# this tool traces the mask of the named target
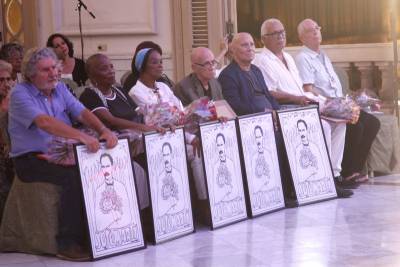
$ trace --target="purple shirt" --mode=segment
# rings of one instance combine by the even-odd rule
[[[64,83],[58,83],[55,89],[52,93],[52,101],[50,102],[47,97],[32,84],[25,82],[16,85],[11,91],[9,111],[9,124],[8,128],[11,139],[11,149],[10,156],[15,157],[30,152],[47,152],[48,144],[52,139],[53,135],[37,127],[34,123],[35,118],[40,115],[49,115],[71,126],[71,119],[76,119],[85,108],[69,91]]]

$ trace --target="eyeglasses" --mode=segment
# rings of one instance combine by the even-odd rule
[[[196,65],[200,66],[204,68],[214,68],[218,66],[219,64],[220,63],[216,60],[211,60],[213,61],[208,61],[204,63],[200,64],[202,63],[193,63]]]
[[[262,36],[272,36],[276,38],[282,37],[282,38],[286,37],[286,31],[284,30],[280,30],[282,31],[275,31],[271,33],[267,33]]]
[[[0,83],[8,82],[9,83],[13,81],[14,80],[10,77],[0,77]]]

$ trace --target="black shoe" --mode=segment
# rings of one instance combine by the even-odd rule
[[[359,187],[359,183],[358,183],[354,180],[353,179],[349,180],[344,179],[341,175],[334,177],[335,181],[335,183],[344,189],[355,189]]]
[[[338,185],[335,179],[335,186],[338,198],[348,198],[353,195],[353,191],[349,189],[345,189]]]
[[[66,249],[61,250],[61,251],[56,254],[56,257],[63,260],[74,261],[80,262],[87,261],[91,260],[91,256],[89,252],[83,249],[81,246],[75,245],[76,246],[71,246]]]

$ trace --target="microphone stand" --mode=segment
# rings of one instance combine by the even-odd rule
[[[81,44],[81,59],[84,60],[84,45],[82,29],[81,12],[81,8],[84,7],[84,9],[88,12],[90,16],[94,19],[96,18],[94,14],[90,11],[89,11],[87,7],[83,2],[84,1],[78,0],[77,6],[76,10],[78,11],[79,19],[79,28]]]

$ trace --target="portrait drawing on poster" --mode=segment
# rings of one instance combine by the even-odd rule
[[[98,152],[94,153],[87,152],[86,146],[82,145],[76,146],[76,152],[82,184],[86,211],[88,221],[92,252],[94,259],[145,247],[142,229],[135,180],[130,156],[128,143],[126,139],[120,139],[116,147],[112,149],[108,149],[102,144]]]
[[[273,121],[271,113],[265,113],[241,117],[238,121],[239,125],[242,149],[244,162],[251,209],[251,215],[254,216],[285,207],[284,200],[276,145]]]
[[[316,107],[307,108],[283,111],[278,113],[279,118],[292,175],[297,197],[299,204],[307,203],[330,198],[336,197],[336,192],[333,179],[333,174],[318,112]]]
[[[157,243],[181,236],[190,233],[194,231],[188,175],[184,137],[184,132],[182,128],[177,128],[174,133],[168,132],[164,135],[157,133],[145,135],[146,154],[148,165],[148,173],[151,196],[155,241]]]
[[[235,125],[235,121],[231,120],[226,123],[214,123],[201,125],[200,129],[204,164],[211,214],[212,227],[214,228],[229,224],[236,221],[241,220],[247,217],[244,194],[242,175]]]

